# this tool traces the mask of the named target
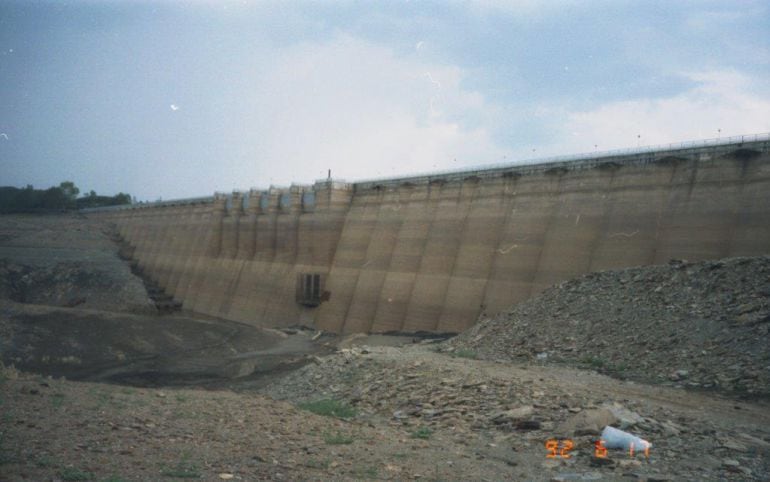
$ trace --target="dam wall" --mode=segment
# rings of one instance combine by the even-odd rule
[[[88,215],[101,217],[115,224],[121,237],[132,247],[136,266],[191,311],[264,326],[308,325],[335,332],[459,332],[471,326],[480,316],[491,315],[556,283],[593,271],[665,263],[672,259],[698,260],[770,253],[770,140],[765,136],[754,140],[652,150],[640,153],[587,156],[583,159],[350,183],[333,181],[194,199],[90,211]]]

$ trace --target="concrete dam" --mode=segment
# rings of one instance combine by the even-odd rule
[[[305,187],[299,185],[200,198],[87,210],[87,214],[113,223],[143,273],[191,311],[262,326],[307,325],[334,332],[461,332],[482,316],[494,314],[557,283],[591,271],[664,263],[672,259],[698,260],[770,253],[770,135],[757,135],[662,148],[644,148],[636,151],[577,156],[573,159],[353,183],[325,180]]]

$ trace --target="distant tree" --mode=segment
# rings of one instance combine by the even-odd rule
[[[7,186],[2,186],[0,189],[0,210],[5,211],[11,211],[16,204],[20,189],[15,187]]]
[[[130,194],[129,194],[121,192],[114,196],[114,204],[116,205],[131,204],[132,202],[132,198]]]
[[[40,199],[39,205],[34,207],[37,207],[47,209],[66,209],[71,202],[70,198],[65,193],[60,187],[52,187],[42,192]]]
[[[71,201],[75,201],[77,198],[77,196],[80,192],[79,188],[77,188],[73,182],[69,181],[64,181],[60,183],[59,187],[67,198]]]
[[[80,191],[71,181],[64,181],[57,187],[52,187],[45,190],[37,190],[31,184],[23,188],[8,186],[0,186],[0,212],[32,212],[42,210],[54,210],[77,209],[125,204],[131,204],[132,200],[131,194],[119,193],[114,196],[100,196],[93,190],[79,199],[77,196]]]
[[[23,189],[19,190],[11,208],[17,210],[28,210],[38,208],[40,207],[42,195],[43,192],[39,190],[35,190],[32,185],[28,185]]]
[[[76,206],[79,209],[127,204],[131,204],[131,196],[122,192],[114,196],[109,196],[97,195],[92,189],[88,195],[77,199]]]

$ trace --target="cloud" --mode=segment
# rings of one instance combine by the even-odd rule
[[[748,18],[761,16],[764,9],[757,7],[751,7],[747,5],[740,9],[729,7],[722,10],[698,10],[689,15],[685,20],[685,26],[694,29],[707,32],[713,32],[714,29],[721,28],[725,25],[735,24]]]
[[[469,2],[465,1],[453,2],[473,9],[494,12],[508,12],[522,14],[530,14],[536,12],[549,12],[555,10],[559,10],[571,6],[578,5],[581,3],[574,0],[562,0],[546,2],[539,0],[472,0]]]
[[[342,34],[322,44],[304,44],[279,51],[270,67],[261,71],[254,84],[256,94],[251,98],[245,140],[250,157],[258,159],[275,183],[309,182],[325,176],[327,169],[331,169],[334,177],[351,180],[380,176],[397,175],[492,161],[501,158],[503,149],[492,140],[489,127],[483,123],[496,111],[479,94],[461,88],[464,72],[456,66],[426,62],[414,57],[396,55],[393,50]],[[261,185],[269,184],[269,179],[259,179]]]
[[[732,70],[722,71],[693,72],[684,74],[694,86],[680,94],[658,99],[642,99],[607,103],[591,110],[567,113],[563,131],[564,139],[560,150],[576,152],[591,151],[596,143],[600,150],[647,145],[675,143],[683,141],[766,132],[770,131],[770,92],[756,86],[760,84],[744,74]]]

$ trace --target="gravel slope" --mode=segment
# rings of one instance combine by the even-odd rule
[[[499,360],[530,360],[589,368],[618,377],[702,389],[714,389],[736,395],[767,398],[770,394],[770,258],[765,256],[692,263],[673,261],[667,265],[635,268],[594,273],[560,284],[492,319],[485,320],[445,344],[441,350],[458,353],[467,352],[484,359]]]
[[[118,257],[118,247],[110,238],[105,226],[97,222],[72,214],[56,215],[0,215],[0,298],[25,303],[66,307],[73,307],[145,314],[156,313],[155,307],[149,298],[141,279],[132,274],[129,265]]]

